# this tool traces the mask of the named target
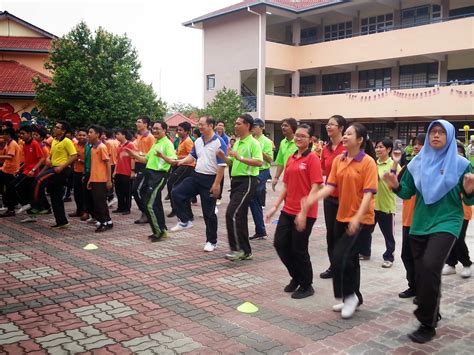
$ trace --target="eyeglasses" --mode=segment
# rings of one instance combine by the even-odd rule
[[[439,129],[433,128],[435,129],[430,130],[429,135],[433,135],[432,136],[436,135],[436,134],[440,136],[445,135],[446,135],[446,131],[444,129],[440,128]]]
[[[308,139],[311,137],[297,134],[296,136],[295,134],[295,138],[300,139]]]
[[[285,123],[281,125],[282,129],[284,127],[289,127],[289,125]]]
[[[327,126],[325,127],[329,127],[327,128],[332,127],[339,127],[339,125],[334,123],[329,123],[325,125]]]

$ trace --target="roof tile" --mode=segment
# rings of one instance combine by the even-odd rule
[[[15,61],[0,61],[0,94],[35,94],[35,87],[32,81],[34,77],[38,76],[45,82],[51,82],[51,79],[43,74],[33,69]]]
[[[48,38],[30,37],[18,37],[4,36],[0,36],[0,49],[7,49],[12,50],[16,49],[25,50],[40,50],[49,51],[51,47],[52,40]]]

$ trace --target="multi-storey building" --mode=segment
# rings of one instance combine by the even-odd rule
[[[459,130],[466,124],[474,125],[474,0],[360,0],[356,1],[334,0],[248,0],[186,22],[185,26],[202,29],[204,60],[204,103],[211,101],[216,90],[225,87],[239,90],[250,113],[264,118],[271,135],[278,141],[281,136],[278,122],[287,116],[314,123],[316,129],[324,136],[325,132],[321,127],[332,114],[340,114],[351,120],[366,123],[373,138],[389,136],[405,139],[425,130],[429,122],[436,118],[444,118],[454,123]]]

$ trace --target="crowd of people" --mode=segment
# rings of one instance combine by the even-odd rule
[[[420,327],[408,336],[415,342],[423,343],[432,339],[441,316],[439,312],[441,276],[455,273],[457,261],[463,265],[461,277],[471,277],[471,263],[465,237],[474,202],[474,177],[471,164],[466,158],[466,147],[456,139],[454,125],[444,120],[433,121],[425,134],[416,136],[405,151],[398,142],[385,137],[372,143],[364,126],[359,123],[348,123],[340,114],[330,117],[326,126],[328,142],[323,144],[313,135],[313,127],[291,118],[284,119],[281,124],[283,139],[273,162],[275,144],[264,134],[265,121],[245,113],[235,119],[235,137],[227,136],[224,123],[209,116],[200,117],[195,131],[188,122],[179,123],[174,141],[170,139],[167,125],[164,121],[151,122],[147,116],[137,117],[135,133],[125,129],[106,129],[97,125],[73,130],[68,121],[58,120],[50,133],[43,127],[24,125],[17,132],[10,126],[3,126],[0,144],[0,191],[3,197],[4,210],[0,217],[9,217],[25,213],[24,223],[36,221],[38,215],[54,213],[56,229],[69,226],[69,216],[95,225],[95,233],[104,232],[113,228],[109,206],[118,203],[112,214],[130,215],[133,199],[142,215],[133,223],[150,225],[150,242],[164,241],[172,233],[193,228],[194,218],[191,206],[199,195],[206,233],[203,251],[214,252],[218,242],[218,206],[222,197],[225,169],[229,168],[230,196],[225,215],[226,228],[230,252],[224,256],[232,261],[253,259],[250,240],[264,240],[268,237],[265,225],[279,212],[273,247],[290,274],[290,281],[284,288],[295,300],[313,296],[313,269],[308,248],[310,235],[318,215],[318,201],[323,200],[329,267],[319,275],[323,279],[332,279],[335,298],[341,300],[332,309],[349,319],[363,302],[360,280],[360,261],[370,259],[373,228],[378,224],[385,241],[382,268],[391,268],[395,259],[394,216],[397,196],[403,199],[401,259],[406,270],[408,288],[399,294],[400,298],[413,298]],[[163,206],[162,191],[166,186],[171,208],[168,218],[177,217],[177,224],[168,230]],[[266,208],[266,182],[270,181],[274,192],[282,177],[275,205]],[[64,201],[72,188],[76,210],[66,216]],[[250,237],[248,219],[250,209],[256,232]],[[277,165],[273,179],[269,167]]]

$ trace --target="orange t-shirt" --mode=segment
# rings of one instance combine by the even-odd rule
[[[41,144],[40,142],[40,145],[44,153],[45,158],[46,157],[49,157],[50,153],[50,148],[46,143],[42,142]]]
[[[97,146],[93,146],[91,150],[91,169],[89,182],[106,182],[111,178],[107,176],[107,164],[109,160],[109,153],[105,144],[100,142]]]
[[[376,162],[362,150],[357,156],[349,160],[346,153],[334,159],[330,174],[327,180],[327,184],[337,187],[339,194],[339,206],[336,218],[339,222],[350,222],[352,218],[357,212],[361,204],[364,193],[369,192],[376,193],[378,186],[378,175]],[[372,196],[369,209],[362,218],[360,223],[370,225],[375,223],[375,198]]]
[[[184,141],[180,142],[177,149],[177,155],[179,159],[180,159],[189,155],[193,149],[194,143],[191,139],[192,138],[187,137]],[[195,162],[193,162],[189,164],[183,164],[183,165],[195,167]]]
[[[120,143],[115,139],[108,139],[104,142],[110,154],[110,159],[111,165],[116,165],[117,161],[117,150]]]
[[[408,200],[403,200],[402,215],[402,226],[405,227],[410,227],[412,222],[413,215],[414,209],[416,202],[416,195],[414,195]]]
[[[83,173],[84,171],[84,166],[85,150],[85,146],[77,143],[75,145],[77,153],[77,159],[74,163],[74,172],[79,173]]]
[[[7,174],[15,174],[19,171],[20,167],[21,148],[15,140],[12,140],[5,146],[4,155],[9,155],[13,157],[10,159],[5,159],[2,168],[1,166],[1,171]]]
[[[139,152],[144,153],[142,154],[147,154],[151,148],[155,143],[155,138],[150,132],[146,132],[148,133],[144,135],[138,135],[134,143],[136,146]]]
[[[464,220],[468,220],[472,219],[473,212],[472,211],[472,206],[468,206],[463,203],[464,216]]]

